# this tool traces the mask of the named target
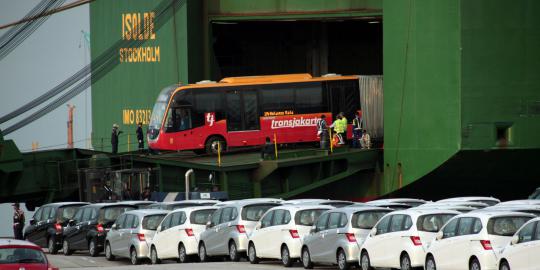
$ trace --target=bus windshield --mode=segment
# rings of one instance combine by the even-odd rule
[[[157,138],[166,109],[171,95],[173,91],[177,86],[171,86],[166,88],[161,91],[153,108],[148,130],[149,139],[153,140]]]

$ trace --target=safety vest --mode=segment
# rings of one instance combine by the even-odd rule
[[[342,119],[337,119],[334,124],[334,128],[335,132],[340,133],[342,133],[346,131],[347,123],[347,121],[345,117],[342,117]]]

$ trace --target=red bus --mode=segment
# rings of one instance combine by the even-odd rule
[[[219,142],[223,150],[232,147],[254,146],[263,145],[267,136],[273,140],[275,134],[278,143],[290,143],[317,142],[317,122],[324,113],[329,126],[334,116],[343,111],[350,124],[356,111],[360,109],[359,76],[328,75],[321,77],[313,77],[308,74],[291,74],[284,75],[236,77],[226,78],[217,83],[205,81],[195,84],[170,86],[161,91],[154,106],[147,134],[149,148],[153,150],[193,150],[197,152],[215,153]],[[351,128],[349,124],[347,136],[351,138]]]

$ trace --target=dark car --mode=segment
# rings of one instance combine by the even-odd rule
[[[59,268],[52,266],[43,252],[41,248],[34,244],[26,241],[7,239],[0,239],[0,269],[5,270],[22,270],[26,269],[31,270],[58,270]]]
[[[63,236],[63,231],[67,224],[74,216],[76,212],[79,208],[89,204],[82,202],[64,202],[60,203],[53,203],[44,205],[37,210],[30,221],[30,225],[25,228],[24,236],[27,240],[32,242],[41,247],[48,247],[49,253],[56,254],[58,250],[62,248]]]
[[[76,250],[88,250],[91,256],[97,256],[103,249],[106,235],[118,216],[127,211],[137,209],[133,205],[118,203],[99,203],[80,207],[73,219],[69,221],[67,226],[64,231],[63,251],[64,255],[70,255]]]

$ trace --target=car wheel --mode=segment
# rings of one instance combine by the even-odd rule
[[[49,236],[48,243],[48,250],[50,254],[57,254],[58,250],[56,246],[54,238],[51,236],[50,238]]]
[[[137,265],[141,262],[140,261],[137,256],[137,252],[135,248],[132,248],[130,252],[130,258],[132,265]]]
[[[281,250],[281,259],[282,263],[285,267],[289,267],[292,266],[292,262],[293,263],[290,257],[290,253],[288,247],[285,245],[284,245]]]
[[[481,267],[479,261],[477,260],[479,259],[473,258],[469,266],[469,269],[472,270],[481,270]]]
[[[91,257],[95,257],[99,255],[99,251],[97,245],[97,240],[94,238],[92,238],[89,243],[89,246],[88,251],[89,249],[89,254]]]
[[[69,242],[66,240],[64,240],[63,243],[63,254],[67,256],[71,255],[73,252],[74,251],[70,249]]]
[[[499,270],[510,270],[510,267],[507,261],[502,261],[500,264]]]
[[[251,264],[257,264],[259,263],[259,259],[256,254],[256,250],[254,244],[251,242],[250,241],[248,248],[248,259]]]
[[[179,257],[178,262],[182,263],[186,263],[189,262],[189,255],[188,257],[187,252],[185,246],[182,244],[181,243],[178,249],[178,255]]]
[[[364,252],[362,252],[360,260],[360,268],[363,270],[371,270],[372,268],[370,264],[370,259],[368,254],[365,250]]]
[[[347,270],[350,268],[350,264],[347,261],[346,255],[344,251],[341,249],[340,249],[337,254],[337,260],[338,268],[341,270]]]
[[[407,253],[405,253],[401,256],[400,263],[400,269],[403,270],[410,270],[412,269],[411,264],[410,258]]]
[[[162,261],[158,258],[158,254],[156,249],[154,245],[153,247],[152,245],[151,252],[150,256],[151,264],[160,264],[161,262]]]
[[[302,263],[304,268],[307,269],[312,269],[313,267],[313,263],[311,260],[309,251],[307,247],[304,247],[302,250]]]
[[[112,250],[109,242],[107,242],[105,248],[105,256],[108,261],[113,261],[115,260],[115,256],[112,254]]]
[[[209,260],[209,258],[206,251],[205,245],[204,243],[200,243],[199,245],[198,252],[199,258],[201,262],[208,262]]]
[[[425,269],[426,270],[436,270],[436,264],[434,259],[432,255],[430,255],[426,258]]]
[[[234,241],[230,241],[229,246],[229,257],[231,261],[235,262],[239,261],[240,257],[238,253],[236,243]]]

